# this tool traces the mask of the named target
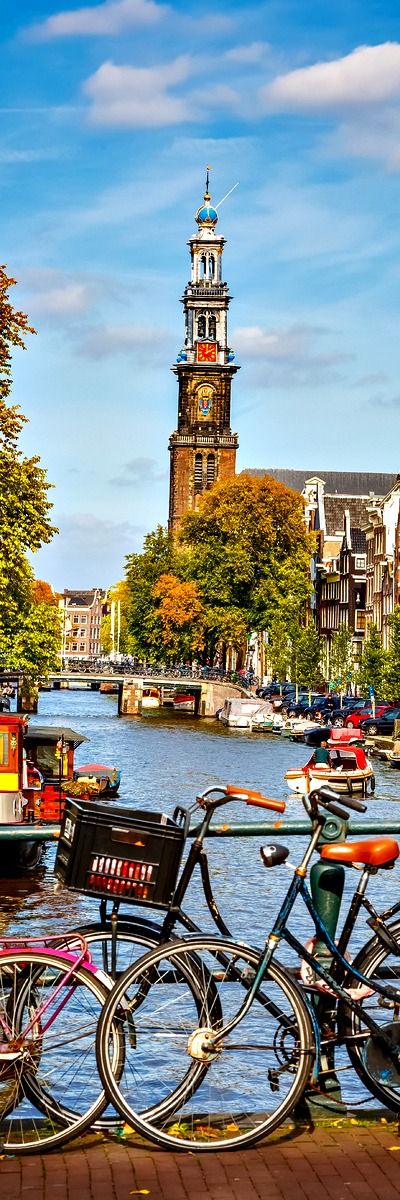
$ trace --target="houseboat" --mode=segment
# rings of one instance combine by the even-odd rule
[[[14,874],[20,871],[29,871],[38,866],[41,860],[45,843],[49,836],[57,835],[66,796],[72,794],[87,799],[116,795],[121,774],[115,768],[91,763],[75,768],[74,763],[75,749],[88,739],[66,726],[44,726],[29,724],[26,716],[1,713],[0,718],[0,825],[2,835],[0,839],[0,874]],[[43,839],[39,836],[43,828]]]

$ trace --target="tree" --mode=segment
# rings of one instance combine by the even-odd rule
[[[368,632],[368,636],[365,643],[361,662],[358,675],[358,679],[359,685],[364,695],[368,696],[370,687],[374,688],[374,693],[376,697],[381,697],[384,693],[384,683],[386,671],[386,653],[382,646],[381,636],[379,630],[375,625],[371,625]]]
[[[300,612],[310,591],[309,563],[314,541],[305,529],[303,502],[300,495],[269,477],[257,478],[245,474],[217,483],[204,495],[198,512],[187,514],[181,524],[179,545],[186,553],[181,569],[197,583],[204,602],[210,654],[223,636],[224,614],[230,613],[245,632],[269,630],[277,619],[287,620]]]
[[[291,680],[310,692],[321,685],[323,681],[321,668],[322,646],[322,639],[313,624],[305,626],[299,626],[292,634],[291,673]]]
[[[347,625],[342,624],[338,631],[334,632],[331,639],[330,656],[330,681],[342,691],[346,689],[347,684],[351,681],[353,669],[353,645],[352,634]]]
[[[267,661],[273,675],[280,681],[285,681],[290,667],[291,649],[290,639],[286,622],[279,618],[275,618],[271,624],[269,634],[269,640],[267,650]]]
[[[49,514],[52,506],[48,498],[49,485],[38,456],[26,457],[19,448],[19,437],[26,419],[17,407],[6,404],[12,385],[11,369],[12,347],[25,348],[25,334],[35,332],[28,324],[27,317],[13,308],[8,293],[16,281],[6,275],[5,267],[0,267],[0,662],[3,668],[19,667],[37,677],[41,674],[44,660],[55,666],[58,642],[56,619],[49,615],[49,606],[35,604],[33,572],[26,553],[37,551],[44,543],[48,543],[56,530],[50,523]],[[43,638],[48,646],[45,655]]]
[[[168,657],[188,659],[203,649],[203,633],[204,611],[196,583],[182,581],[175,575],[170,573],[161,575],[154,586],[153,593],[156,601],[162,629],[162,643]]]
[[[46,581],[38,579],[35,579],[33,585],[33,598],[36,604],[44,603],[43,604],[57,605],[58,601],[58,598],[51,585]]]
[[[116,647],[117,626],[118,624],[116,617],[114,623],[114,646],[112,641],[111,618],[111,604],[119,605],[120,620],[119,637],[119,651],[123,654],[128,652],[129,647],[128,620],[130,597],[128,585],[126,580],[122,580],[109,589],[107,595],[107,612],[101,621],[100,634],[101,647],[106,654],[110,654]]]
[[[129,652],[137,654],[141,657],[159,657],[163,647],[162,624],[154,595],[154,586],[161,575],[170,572],[174,573],[175,553],[172,539],[162,526],[158,526],[155,531],[146,536],[142,554],[132,554],[127,557],[126,578],[128,593],[127,628],[127,640]]]
[[[386,656],[385,683],[385,694],[389,700],[400,700],[400,607],[396,606],[391,614],[389,618],[390,628],[390,646]]]

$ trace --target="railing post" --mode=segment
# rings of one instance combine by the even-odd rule
[[[310,871],[310,890],[315,907],[332,940],[335,940],[344,887],[345,868],[340,864],[320,860],[312,864]],[[321,1092],[336,1103],[341,1103],[342,1098],[339,1080],[335,1072],[334,1049],[335,1043],[333,1039],[332,1046],[322,1047],[320,1063],[320,1071],[318,1081]],[[334,1038],[336,1004],[332,997],[316,992],[313,1000],[320,1028],[328,1033],[331,1027]],[[321,844],[344,840],[347,834],[347,823],[331,816],[326,822],[320,840]],[[327,946],[322,939],[316,938],[313,954],[324,965],[329,967],[331,956]],[[307,1104],[312,1112],[313,1098],[311,1093],[307,1099]]]

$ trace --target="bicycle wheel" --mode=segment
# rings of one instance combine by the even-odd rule
[[[75,933],[84,938],[87,944],[93,964],[112,978],[117,978],[148,950],[159,945],[161,939],[162,927],[145,920],[131,921],[127,918],[122,918],[118,920],[116,946],[116,962],[114,971],[112,936],[110,923],[103,925],[94,923],[72,931],[71,937]]]
[[[343,1040],[350,1060],[359,1077],[368,1089],[380,1102],[396,1111],[400,1110],[400,921],[390,927],[390,934],[398,944],[398,952],[383,945],[378,937],[372,938],[354,960],[354,965],[370,982],[371,994],[360,998],[359,1002],[363,1010],[379,1025],[394,1051],[399,1054],[398,1066],[380,1038],[373,1035],[362,1020],[362,1016],[352,1010],[343,1002],[339,1003],[337,1016],[339,1037]],[[397,997],[390,999],[373,990],[374,979],[397,990]],[[353,988],[357,986],[355,979],[348,981]]]
[[[0,1024],[2,1032],[0,1050],[0,1143],[6,1153],[29,1153],[37,1149],[43,1150],[57,1146],[84,1132],[102,1113],[107,1103],[96,1068],[95,1045],[97,1021],[108,990],[104,982],[84,966],[71,967],[71,960],[47,950],[20,949],[0,954]],[[118,1077],[118,1063],[122,1061],[121,1043],[116,1030],[110,1029],[110,1051],[114,1071]]]
[[[277,1127],[289,1115],[304,1092],[313,1063],[314,1042],[311,1018],[299,987],[279,964],[271,962],[247,1016],[217,1047],[203,1052],[208,1032],[215,1033],[237,1013],[252,982],[259,957],[257,952],[233,942],[202,935],[166,944],[148,953],[116,983],[105,1005],[99,1022],[97,1043],[99,1071],[112,1102],[128,1124],[145,1137],[168,1149],[208,1150],[249,1145]],[[127,1040],[125,1064],[118,1080],[114,1076],[110,1051],[110,1037],[114,1022],[129,1012],[133,1027],[132,1036]],[[222,1015],[215,1003],[216,979]]]

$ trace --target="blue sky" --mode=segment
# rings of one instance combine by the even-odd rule
[[[61,534],[35,557],[35,572],[58,588],[109,584],[122,576],[125,553],[141,548],[144,534],[168,516],[168,438],[177,421],[176,380],[170,370],[183,341],[181,298],[190,271],[186,240],[195,230],[193,215],[202,198],[205,164],[210,162],[212,199],[217,203],[238,180],[240,184],[221,208],[218,230],[226,236],[225,277],[233,295],[229,340],[242,367],[233,384],[232,428],[239,433],[238,469],[257,466],[398,471],[400,422],[399,326],[400,30],[398,3],[381,0],[278,0],[247,6],[222,0],[166,4],[150,0],[116,0],[57,8],[56,0],[21,0],[2,15],[2,84],[0,154],[2,259],[19,283],[12,296],[38,329],[26,352],[14,354],[14,399],[29,417],[24,450],[39,454],[53,484],[54,515]]]

